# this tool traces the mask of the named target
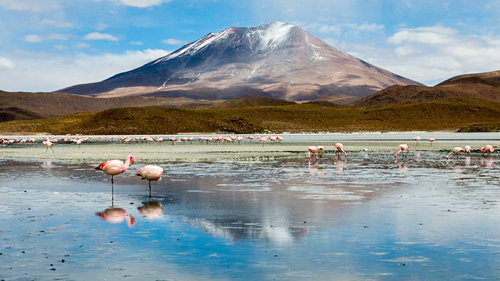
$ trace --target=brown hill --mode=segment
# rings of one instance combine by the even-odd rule
[[[245,107],[254,107],[265,106],[269,106],[290,105],[296,102],[277,99],[267,98],[259,98],[256,97],[252,98],[241,98],[225,101],[221,103],[216,104],[212,107],[217,108],[224,108]]]
[[[0,123],[0,132],[34,133],[39,132],[46,132],[58,134],[167,134],[197,132],[251,133],[256,132],[319,132],[384,131],[439,130],[483,130],[497,127],[500,116],[500,104],[482,100],[466,99],[447,99],[422,103],[408,103],[397,105],[364,108],[346,107],[328,107],[310,104],[299,104],[270,106],[194,109],[149,107],[112,109],[96,113],[85,113],[51,119],[13,121]]]
[[[436,100],[455,98],[470,98],[494,102],[500,102],[500,71],[463,75],[451,78],[433,87],[419,86],[401,86],[397,85],[389,87],[363,99],[350,103],[354,106],[377,106],[397,104],[409,102],[426,102]]]
[[[5,121],[23,119],[32,119],[56,117],[81,112],[95,112],[113,108],[128,107],[157,106],[172,106],[195,107],[209,106],[213,102],[209,102],[184,98],[145,97],[138,96],[134,97],[112,98],[98,98],[62,93],[37,93],[15,92],[8,92],[0,91],[0,122]]]

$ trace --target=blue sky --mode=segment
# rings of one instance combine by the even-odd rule
[[[363,1],[317,0],[297,1],[287,0],[103,0],[0,0],[0,90],[51,91],[75,84],[102,80],[114,74],[132,69],[168,53],[188,42],[196,40],[209,32],[217,32],[230,26],[254,26],[273,21],[282,21],[296,24],[335,47],[371,63],[412,79],[431,85],[458,74],[496,70],[500,70],[500,0],[471,1],[403,0],[367,0]]]

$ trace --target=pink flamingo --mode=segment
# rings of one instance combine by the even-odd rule
[[[496,145],[486,145],[484,146],[478,148],[478,149],[481,153],[485,153],[490,154],[494,152],[497,147]]]
[[[114,176],[120,174],[124,172],[128,169],[128,167],[135,163],[135,159],[132,155],[128,155],[126,160],[124,164],[121,160],[109,160],[102,163],[95,167],[96,170],[101,170],[106,173],[106,174],[111,175],[112,191],[112,199],[113,201],[114,191]]]
[[[51,141],[47,139],[48,140],[43,141],[43,145],[46,147],[46,151],[47,153],[49,147],[52,151],[53,154],[54,152],[54,151],[52,147],[53,146],[53,142],[51,142]]]
[[[348,154],[347,153],[343,148],[343,144],[339,142],[337,143],[335,143],[334,146],[337,150],[336,149],[336,153],[339,157],[340,156],[339,153],[342,152],[346,158]]]
[[[313,153],[318,161],[321,157],[324,151],[324,147],[322,146],[309,146],[308,149],[308,160],[310,161],[312,153]]]
[[[449,158],[451,154],[453,154],[457,156],[457,160],[461,152],[465,151],[464,148],[460,147],[454,147],[452,151],[444,157],[447,159]]]
[[[146,165],[139,170],[136,175],[141,177],[144,180],[148,180],[149,182],[149,197],[151,197],[151,181],[157,181],[161,180],[161,177],[164,172],[163,168],[160,167],[156,165]]]
[[[421,137],[419,136],[417,136],[412,139],[415,140],[418,147],[419,143],[420,139],[421,141]]]
[[[263,145],[264,148],[265,144],[268,140],[268,138],[267,137],[264,137],[260,138],[260,141]]]
[[[397,158],[398,156],[398,154],[402,153],[404,150],[406,153],[406,155],[409,151],[409,146],[406,144],[400,144],[398,147],[398,151],[394,153],[394,157]]]
[[[429,138],[429,139],[428,142],[429,140],[431,147],[434,141],[435,143],[435,138]]]
[[[464,145],[464,150],[470,157],[471,151],[471,146],[467,145],[465,147]]]
[[[97,211],[96,216],[100,217],[103,220],[114,224],[123,222],[125,220],[127,224],[128,227],[133,227],[135,224],[135,218],[127,213],[127,211],[121,208],[115,207],[111,207],[106,209],[102,212],[98,212]]]

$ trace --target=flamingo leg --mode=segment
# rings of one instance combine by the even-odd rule
[[[113,174],[111,179],[112,187],[112,203],[114,200],[114,178]]]
[[[149,198],[151,198],[151,180],[149,180]]]
[[[54,151],[52,147],[50,147],[52,151],[53,154],[54,152]]]

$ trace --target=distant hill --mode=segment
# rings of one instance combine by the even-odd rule
[[[193,132],[206,133],[238,133],[289,132],[341,132],[366,131],[459,130],[481,131],[498,128],[498,120],[500,120],[500,104],[482,100],[457,98],[431,101],[424,103],[407,103],[396,105],[373,107],[353,107],[327,106],[312,104],[300,104],[265,106],[253,106],[201,109],[194,109],[151,107],[112,109],[96,113],[84,113],[51,119],[14,121],[0,123],[0,133],[11,132],[27,133],[44,132],[60,134],[169,134]]]
[[[500,102],[500,70],[495,72],[461,75],[447,80],[433,87],[419,86],[391,86],[372,95],[354,102],[350,105],[357,106],[377,106],[390,105],[411,102],[419,102],[421,103],[430,101],[454,98],[470,98],[494,102]]]
[[[298,101],[324,100],[328,101],[348,99],[350,101],[366,96],[392,85],[421,85],[416,82],[375,66],[341,51],[308,33],[297,25],[280,22],[274,22],[254,27],[230,27],[218,33],[211,33],[167,55],[135,69],[115,75],[103,81],[72,86],[61,90],[62,92],[103,97],[118,97],[142,95],[172,97],[185,97],[194,99],[223,100],[246,97],[262,97]]]
[[[260,98],[254,97],[256,98],[241,98],[225,101],[214,105],[213,108],[226,108],[247,107],[271,106],[288,105],[296,104],[296,102],[277,99],[267,98]]]
[[[112,98],[106,99],[61,93],[37,93],[15,92],[8,92],[0,91],[0,122],[12,120],[25,119],[34,119],[55,117],[83,112],[95,112],[113,108],[128,107],[155,106],[171,106],[198,107],[207,106],[213,103],[204,101],[181,98],[143,97],[138,96],[134,97]]]

